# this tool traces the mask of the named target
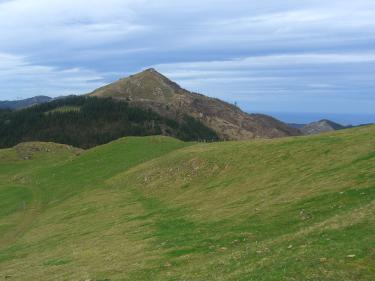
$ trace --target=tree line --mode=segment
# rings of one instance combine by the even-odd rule
[[[20,110],[0,110],[0,148],[11,147],[21,142],[34,141],[46,141],[67,144],[82,148],[90,148],[122,137],[131,136],[168,135],[186,141],[215,141],[219,138],[214,131],[190,116],[184,116],[180,121],[163,117],[151,110],[147,110],[132,106],[124,101],[119,101],[108,98],[102,98],[83,96],[71,96],[66,98],[55,100]]]

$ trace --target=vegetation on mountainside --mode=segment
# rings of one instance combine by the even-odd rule
[[[60,99],[21,110],[15,111],[1,111],[0,116],[0,147],[10,147],[24,141],[48,141],[67,144],[83,148],[88,148],[105,143],[126,136],[169,135],[186,141],[211,140],[218,140],[216,133],[195,119],[185,116],[179,122],[161,116],[154,112],[130,106],[126,102],[115,101],[109,98],[101,99],[95,97],[73,96],[64,99]]]
[[[218,99],[191,92],[182,88],[177,84],[166,77],[154,69],[148,69],[144,71],[117,81],[93,91],[90,96],[106,98],[110,97],[121,100],[127,100],[130,104],[134,104],[143,108],[150,108],[162,116],[178,120],[182,113],[193,117],[216,132],[221,140],[245,140],[257,138],[274,138],[301,135],[301,133],[298,129],[290,127],[284,123],[270,116],[259,114],[249,114],[244,112],[238,107]]]
[[[0,237],[6,237],[0,243],[0,278],[7,276],[12,280],[204,280],[312,280],[375,280],[375,270],[375,125],[316,136],[254,141],[205,144],[184,143],[167,137],[127,138],[83,152],[75,151],[68,147],[29,150],[27,143],[19,148],[0,150],[0,205],[9,210],[0,214]]]

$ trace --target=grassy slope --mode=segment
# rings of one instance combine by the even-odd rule
[[[50,156],[37,160],[11,160],[16,157],[11,149],[0,151],[0,185],[8,191],[0,196],[0,204],[8,206],[6,213],[0,212],[0,233],[11,233],[18,224],[9,226],[15,217],[30,213],[29,204],[38,199],[38,209],[23,232],[12,241],[4,241],[0,254],[0,275],[11,275],[11,280],[279,280],[375,280],[375,273],[375,127],[371,126],[317,136],[260,141],[188,145],[168,138],[127,138],[87,151],[80,156],[64,155],[52,164]],[[13,205],[25,202],[17,210]],[[13,161],[20,166],[8,166]]]
[[[6,149],[0,150],[0,248],[12,241],[26,230],[31,222],[38,212],[40,208],[42,194],[39,190],[35,188],[31,181],[33,174],[37,173],[47,167],[52,167],[69,160],[79,155],[82,151],[73,147],[51,143],[44,143],[33,142],[18,145],[12,149]]]

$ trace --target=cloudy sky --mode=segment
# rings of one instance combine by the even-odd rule
[[[40,95],[54,96],[86,93],[100,86],[152,66],[188,89],[236,103],[247,111],[272,113],[281,118],[302,121],[319,116],[335,116],[343,122],[375,122],[375,0],[369,0],[229,0],[105,0],[0,0],[0,99],[17,99]]]

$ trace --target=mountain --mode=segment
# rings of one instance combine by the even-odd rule
[[[375,125],[313,136],[239,142],[187,143],[168,137],[128,137],[84,151],[67,146],[50,143],[22,143],[13,148],[0,150],[0,280],[27,280],[122,280],[126,281],[181,280],[207,281],[212,280],[258,280],[375,280],[375,176]]]
[[[30,98],[21,100],[9,101],[0,101],[0,109],[20,109],[24,108],[43,103],[48,102],[52,100],[52,98],[47,96],[37,96]]]
[[[116,101],[110,98],[101,98],[85,96],[70,96],[20,110],[0,112],[0,147],[4,148],[13,146],[21,142],[30,141],[46,141],[63,143],[83,148],[88,148],[109,142],[118,138],[129,136],[164,135],[171,136],[187,141],[215,141],[219,138],[214,131],[195,119],[186,115],[177,120],[161,116],[158,113],[131,105],[124,101]]]
[[[308,124],[304,126],[300,129],[305,135],[319,134],[320,133],[328,132],[345,129],[349,127],[344,126],[329,120],[324,119],[319,121]]]
[[[333,131],[346,129],[360,127],[374,125],[373,123],[362,124],[356,125],[351,125],[345,126],[327,119],[324,119],[319,121],[310,123],[308,124],[288,123],[289,126],[299,129],[304,135],[310,135]]]
[[[98,89],[88,95],[90,96],[101,97],[111,97],[120,100],[125,100],[134,105],[147,109],[149,108],[161,115],[173,119],[180,119],[183,115],[188,115],[198,120],[216,132],[222,140],[238,140],[258,138],[272,138],[298,135],[302,134],[299,130],[288,126],[272,117],[260,114],[247,114],[235,106],[214,98],[210,98],[200,94],[190,92],[184,89],[158,72],[154,69],[148,69],[142,72],[120,80],[111,84]]]
[[[287,123],[288,126],[298,129],[302,129],[305,125],[306,127],[306,124],[294,123]]]

